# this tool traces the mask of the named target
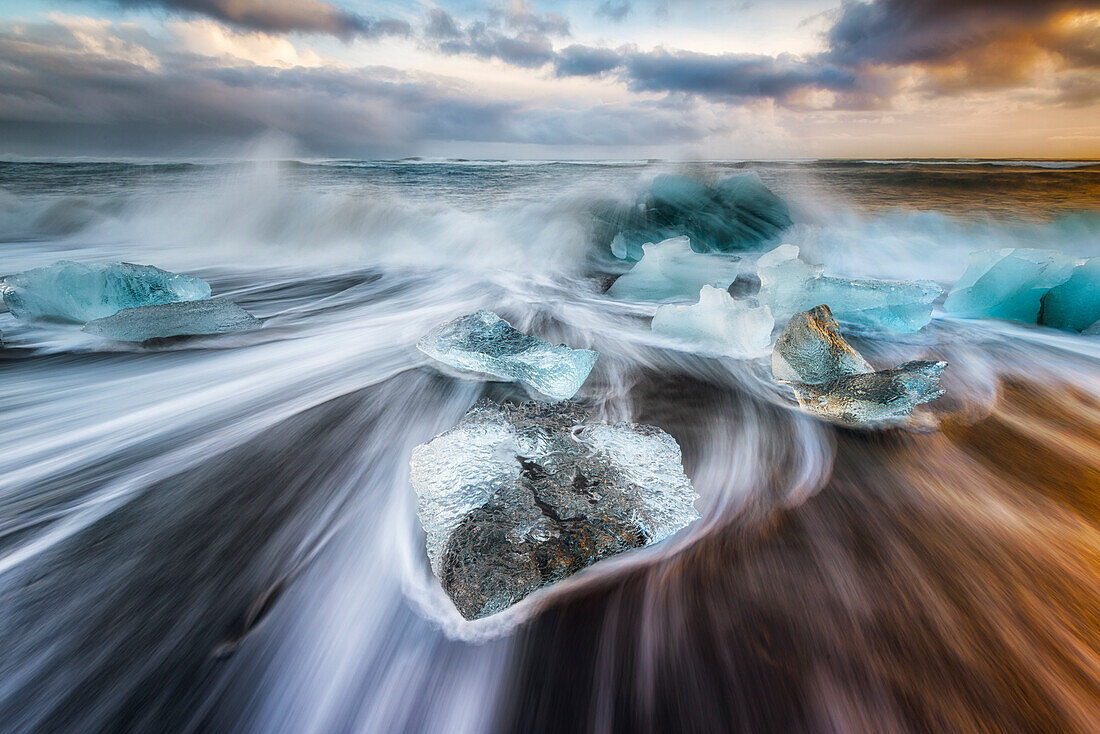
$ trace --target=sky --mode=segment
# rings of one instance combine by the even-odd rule
[[[964,157],[1100,158],[1100,0],[439,0],[0,0],[0,156],[240,156],[271,140],[308,157],[623,158],[729,159]]]

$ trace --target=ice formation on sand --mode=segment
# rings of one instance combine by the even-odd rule
[[[618,299],[642,301],[657,301],[676,298],[694,298],[704,284],[725,290],[735,281],[740,265],[740,259],[729,255],[698,254],[691,249],[688,237],[677,237],[657,243],[648,243],[643,246],[644,255],[632,269],[617,279],[607,291],[608,295]]]
[[[946,393],[939,379],[948,363],[939,361],[912,361],[890,370],[874,371],[870,364],[843,338],[828,306],[821,305],[792,317],[777,340],[773,352],[773,377],[778,381],[790,383],[801,407],[812,414],[835,423],[852,426],[880,426],[905,423],[916,406],[931,401]]]
[[[153,305],[124,309],[109,316],[91,321],[82,328],[85,332],[120,341],[143,342],[151,339],[184,336],[208,335],[257,329],[262,325],[260,321],[236,304],[225,300],[203,300]]]
[[[1021,248],[972,252],[966,270],[944,301],[944,310],[964,318],[997,318],[1036,323],[1039,316],[1042,298],[1051,289],[1067,281],[1071,276],[1077,261],[1057,251]]]
[[[543,586],[559,581],[603,558],[664,539],[700,517],[693,504],[697,496],[682,468],[680,448],[673,438],[656,427],[627,423],[605,424],[586,423],[586,413],[574,403],[502,405],[483,400],[477,403],[458,425],[412,451],[410,481],[418,496],[418,514],[427,536],[427,553],[433,570],[461,614],[468,619],[484,617],[503,610]]]
[[[690,237],[692,248],[698,252],[727,252],[748,249],[773,240],[792,224],[787,205],[764,185],[757,174],[750,172],[729,177],[712,185],[692,178],[670,175],[657,176],[647,193],[632,206],[609,205],[595,212],[599,240],[611,243],[612,252],[617,258],[638,261],[643,255],[642,245],[682,235]]]
[[[825,382],[843,376],[874,372],[873,368],[842,336],[828,306],[821,305],[791,317],[775,344],[772,356],[773,377],[780,381],[814,384]]]
[[[473,314],[460,317],[431,331],[419,340],[417,347],[431,358],[461,370],[486,375],[506,381],[518,381],[555,400],[565,400],[574,396],[586,380],[598,357],[597,352],[551,344],[519,331],[491,311],[481,310]]]
[[[1039,323],[1057,328],[1084,332],[1093,324],[1100,321],[1100,257],[1094,257],[1075,267],[1066,282],[1052,288],[1042,297]]]
[[[69,261],[60,261],[52,265],[33,269],[6,277],[0,287],[3,298],[13,316],[22,319],[36,319],[82,323],[109,316],[123,309],[159,304],[208,299],[212,293],[209,284],[198,278],[172,273],[152,266],[123,263],[87,265]]]
[[[770,343],[774,320],[767,306],[753,307],[744,302],[733,299],[727,291],[707,285],[700,290],[698,303],[691,305],[666,305],[659,307],[652,321],[653,331],[673,338],[703,353],[740,358],[752,358],[765,351]]]
[[[931,281],[854,280],[823,276],[820,267],[809,264],[799,258],[799,248],[786,243],[759,257],[757,268],[761,284],[759,301],[770,306],[774,315],[780,319],[822,303],[829,303],[838,319],[874,328],[899,332],[916,332],[930,322],[933,302],[943,290]]]

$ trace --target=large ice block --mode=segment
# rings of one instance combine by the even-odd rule
[[[873,367],[844,339],[828,306],[820,305],[808,311],[796,314],[790,318],[774,345],[772,356],[773,378],[783,381],[816,384],[826,382],[845,376],[873,372]]]
[[[520,382],[551,398],[563,400],[573,397],[585,382],[599,355],[593,351],[551,344],[519,331],[491,311],[481,310],[473,314],[460,317],[431,331],[419,340],[417,347],[431,358],[461,370],[509,381]]]
[[[768,306],[754,307],[732,298],[726,290],[706,285],[700,290],[698,303],[691,305],[664,305],[659,307],[652,321],[652,331],[671,337],[692,350],[714,355],[738,358],[752,358],[764,352],[770,343],[774,321]]]
[[[688,236],[696,252],[727,252],[749,249],[775,239],[793,223],[786,204],[765,186],[756,173],[747,172],[732,176],[712,185],[696,179],[672,175],[660,175],[653,181],[647,194],[630,206],[606,206],[594,213],[597,221],[598,238],[610,241],[613,254],[618,258],[636,261],[642,257],[644,244],[679,236]]]
[[[1094,257],[1075,267],[1067,281],[1050,289],[1041,299],[1040,323],[1057,328],[1083,332],[1100,319],[1100,257]]]
[[[697,496],[682,468],[680,448],[672,437],[655,427],[629,423],[601,424],[588,422],[586,413],[575,403],[500,405],[484,400],[477,403],[458,425],[412,451],[410,481],[418,496],[418,514],[426,534],[427,553],[432,569],[461,614],[471,620],[499,612],[543,586],[559,581],[602,558],[664,539],[700,517],[693,504]]]
[[[1006,249],[972,252],[966,270],[944,301],[944,310],[964,318],[996,318],[1036,323],[1039,315],[1042,297],[1051,289],[1069,280],[1078,261],[1057,251],[1024,248]]]
[[[120,341],[141,342],[153,339],[182,336],[210,335],[231,332],[253,330],[261,327],[262,322],[234,303],[219,299],[161,304],[121,310],[109,316],[92,321],[83,327],[84,332]]]
[[[0,287],[4,300],[13,316],[22,319],[37,319],[82,323],[109,316],[123,309],[159,304],[208,299],[212,293],[209,284],[198,278],[173,273],[151,266],[126,263],[87,265],[69,261],[60,261],[52,265],[33,269],[6,277]]]
[[[677,298],[695,298],[703,284],[726,290],[735,281],[740,265],[740,259],[725,254],[700,254],[691,250],[688,237],[677,237],[657,243],[648,243],[643,246],[644,255],[632,269],[617,279],[607,291],[608,295],[618,299],[642,301],[658,301]]]
[[[845,426],[876,427],[906,423],[916,406],[939,398],[946,392],[940,383],[940,377],[948,363],[941,361],[912,361],[892,369],[860,374],[847,375],[828,382],[814,385],[793,382],[792,387],[802,408],[813,415]]]
[[[939,381],[947,362],[929,361],[908,362],[892,370],[876,371],[842,336],[828,306],[820,305],[809,311],[797,314],[790,319],[777,340],[773,350],[773,378],[790,384],[802,408],[813,415],[839,424],[851,426],[881,426],[905,423],[917,405],[936,399],[945,393]]]
[[[824,276],[819,266],[810,265],[799,258],[799,247],[786,243],[761,256],[756,264],[761,284],[758,300],[770,306],[775,317],[780,319],[822,303],[828,304],[837,319],[874,328],[899,332],[916,332],[930,322],[933,302],[943,290],[932,281],[854,280]]]

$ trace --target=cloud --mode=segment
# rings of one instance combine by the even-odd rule
[[[407,35],[413,30],[407,22],[394,19],[373,19],[348,11],[322,0],[113,0],[117,4],[126,7],[159,8],[174,12],[202,15],[239,28],[274,33],[310,33],[331,35],[343,39],[389,35]]]
[[[605,0],[598,5],[595,11],[597,15],[603,16],[615,21],[620,21],[624,20],[626,16],[630,14],[632,10],[632,3],[628,0]]]
[[[607,48],[586,46],[576,44],[567,47],[557,54],[555,58],[555,71],[557,75],[562,77],[573,76],[598,76],[622,66],[623,59],[618,52]]]
[[[0,133],[9,152],[17,147],[87,152],[91,149],[155,153],[239,143],[265,131],[277,130],[296,138],[307,151],[323,155],[372,156],[413,151],[424,141],[460,141],[554,145],[660,145],[700,139],[711,131],[683,116],[681,110],[643,101],[597,106],[550,100],[502,100],[478,95],[457,80],[405,72],[382,66],[355,68],[328,66],[282,68],[191,53],[171,39],[152,37],[138,27],[71,20],[66,25],[58,22],[0,29]]]
[[[522,3],[513,3],[509,10],[492,10],[485,20],[478,20],[463,26],[450,14],[438,8],[429,11],[428,20],[424,27],[424,35],[429,44],[442,53],[452,55],[467,54],[486,59],[497,59],[522,68],[538,68],[554,62],[556,58],[552,38],[569,36],[570,32],[569,22],[557,14],[538,14]]]

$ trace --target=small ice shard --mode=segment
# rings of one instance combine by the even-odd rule
[[[761,303],[769,305],[777,318],[783,318],[821,303],[828,303],[837,319],[874,328],[902,332],[916,332],[930,322],[933,302],[943,290],[931,281],[854,280],[823,276],[820,267],[808,264],[799,258],[799,248],[786,243],[761,256],[756,264],[762,287],[758,297]]]
[[[188,301],[124,309],[104,318],[93,320],[83,327],[84,332],[120,341],[138,342],[167,337],[208,335],[257,329],[263,323],[233,302],[220,300]]]
[[[671,337],[704,353],[737,358],[752,358],[765,351],[770,343],[774,322],[768,306],[754,307],[734,299],[726,290],[704,285],[699,293],[699,301],[693,305],[664,305],[659,307],[652,321],[652,331]]]
[[[6,277],[0,286],[3,298],[13,316],[22,319],[36,319],[82,323],[109,316],[122,309],[161,304],[208,299],[212,293],[209,284],[198,278],[172,273],[152,266],[123,263],[87,265],[70,261],[60,261],[52,265],[33,269]]]
[[[826,382],[843,376],[871,373],[874,369],[842,336],[828,306],[820,305],[810,310],[797,314],[790,319],[774,345],[772,357],[773,378],[783,381],[816,384]]]
[[[773,378],[790,384],[802,408],[813,415],[842,425],[855,426],[881,426],[905,423],[916,406],[938,398],[946,393],[939,381],[947,362],[912,361],[890,370],[874,371],[871,365],[844,340],[828,306],[820,305],[809,311],[797,314],[790,319],[777,340],[773,352]]]
[[[912,361],[891,369],[862,374],[847,375],[828,382],[812,385],[797,383],[792,384],[800,405],[806,411],[821,418],[846,426],[884,426],[905,423],[916,406],[939,398],[946,392],[940,383],[940,377],[948,363],[941,361]]]
[[[486,375],[506,381],[520,382],[553,399],[565,400],[573,397],[586,380],[598,357],[598,352],[551,344],[517,330],[494,313],[481,309],[473,314],[460,317],[429,332],[417,342],[418,349],[433,359],[464,371]]]
[[[1075,267],[1066,282],[1052,288],[1042,297],[1039,323],[1057,328],[1084,332],[1094,323],[1100,320],[1100,257],[1094,257]]]
[[[1007,249],[972,252],[966,270],[944,302],[944,310],[964,318],[996,318],[1036,323],[1040,312],[1042,298],[1050,289],[1063,283],[1070,278],[1077,261],[1057,251],[1025,248]]]
[[[644,244],[679,236],[688,236],[696,252],[728,252],[748,249],[773,240],[793,224],[786,204],[765,186],[756,173],[747,172],[732,176],[712,185],[692,178],[672,175],[658,176],[652,183],[648,192],[632,205],[605,205],[594,211],[597,227],[597,239],[611,243],[612,254],[621,259],[636,261],[642,257]]]
[[[740,265],[740,259],[726,255],[698,254],[691,249],[688,237],[677,237],[657,243],[648,243],[643,246],[644,255],[632,269],[617,279],[607,291],[608,295],[618,299],[642,301],[657,301],[676,298],[694,298],[704,284],[725,290],[735,281]]]
[[[479,400],[458,425],[412,450],[410,481],[418,496],[418,514],[426,534],[427,553],[432,569],[460,613],[469,620],[500,612],[539,588],[554,583],[606,557],[662,540],[700,517],[693,504],[697,496],[683,470],[680,448],[673,438],[656,427],[627,423],[605,424],[588,423],[586,414],[576,403],[504,405]]]

